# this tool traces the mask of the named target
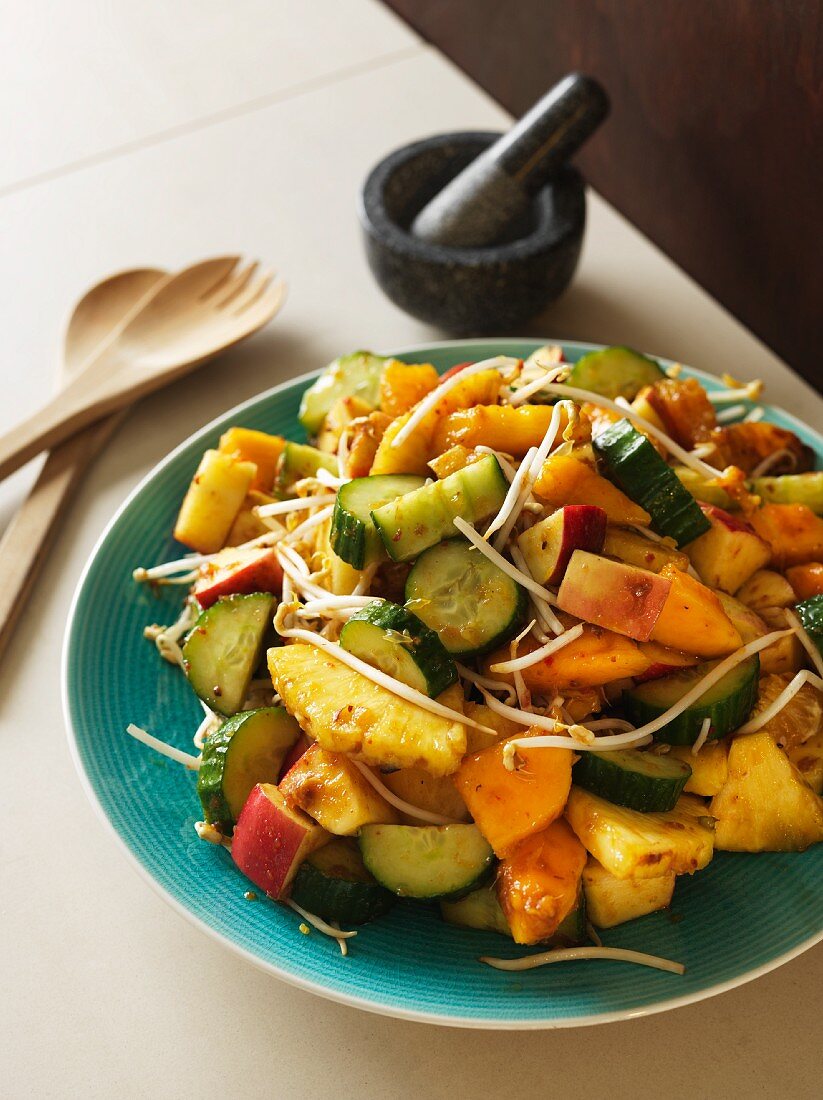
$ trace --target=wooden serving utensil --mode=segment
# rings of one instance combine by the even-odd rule
[[[285,296],[285,285],[270,274],[259,274],[255,262],[242,269],[238,256],[228,256],[197,263],[172,277],[152,293],[149,300],[99,346],[54,399],[0,439],[0,478],[4,478],[41,451],[55,446],[84,427],[168,383],[260,329],[279,309]]]
[[[97,421],[74,435],[51,451],[31,492],[8,526],[0,543],[0,574],[6,579],[0,594],[0,660],[6,648],[57,531],[57,522],[89,465],[127,415],[127,410],[120,410]],[[78,375],[99,352],[116,341],[120,333],[163,287],[178,277],[157,268],[131,269],[107,278],[90,289],[78,303],[68,323],[64,338],[64,353],[59,378],[64,386]]]

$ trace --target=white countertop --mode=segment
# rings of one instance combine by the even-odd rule
[[[667,1015],[565,1032],[501,1034],[440,1029],[365,1014],[300,993],[242,962],[181,920],[136,876],[88,807],[67,753],[58,687],[60,650],[69,601],[79,573],[101,530],[126,493],[165,453],[220,410],[359,345],[391,350],[438,336],[385,301],[367,272],[354,212],[355,191],[371,165],[392,147],[436,131],[506,126],[507,115],[379,5],[365,0],[235,0],[48,3],[36,0],[3,11],[0,89],[0,221],[2,296],[3,429],[36,407],[53,384],[63,317],[85,287],[111,271],[145,263],[171,267],[221,251],[242,251],[277,266],[291,286],[287,307],[266,333],[137,407],[87,479],[0,672],[0,723],[6,813],[0,833],[0,1094],[11,1097],[400,1096],[446,1097],[456,1094],[697,1097],[819,1095],[823,945],[751,985]],[[821,426],[823,401],[593,193],[583,259],[573,287],[527,334],[627,343],[710,370],[766,379],[769,399]],[[2,487],[2,522],[32,476],[29,470]]]

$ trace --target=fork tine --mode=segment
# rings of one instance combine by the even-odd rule
[[[236,273],[242,261],[242,257],[237,256],[228,258],[232,261],[230,265],[225,267],[214,281],[205,287],[199,296],[199,301],[205,301],[209,300],[236,278]]]
[[[246,267],[235,269],[230,278],[211,298],[211,303],[215,309],[224,309],[239,297],[252,279],[259,268],[259,261],[254,261],[249,263]]]
[[[271,285],[276,273],[270,270],[264,270],[244,289],[244,293],[236,298],[232,305],[232,315],[237,316],[255,304]]]
[[[256,291],[253,298],[245,301],[242,307],[234,312],[236,316],[242,315],[247,323],[257,328],[268,322],[279,311],[286,297],[287,285],[282,279],[278,279],[275,283],[268,281]]]

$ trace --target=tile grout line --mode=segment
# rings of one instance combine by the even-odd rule
[[[291,85],[285,89],[252,99],[185,123],[180,124],[75,160],[0,187],[0,199],[110,161],[208,128],[308,94],[339,82],[362,75],[427,52],[430,47],[419,41],[413,44],[347,67]]]

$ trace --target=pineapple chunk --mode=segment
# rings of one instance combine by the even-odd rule
[[[603,550],[604,555],[615,558],[619,561],[658,573],[668,564],[673,564],[682,570],[688,570],[689,560],[687,555],[661,542],[655,542],[638,533],[618,527],[608,527]]]
[[[571,785],[572,750],[563,748],[529,749],[523,746],[518,747],[518,755],[523,761],[523,766],[509,772],[504,765],[505,740],[464,758],[454,778],[455,784],[479,829],[500,858],[526,837],[543,829],[562,814]],[[531,727],[523,736],[540,735],[539,727]]]
[[[743,851],[800,851],[823,839],[823,800],[809,787],[796,767],[768,733],[763,731],[734,739],[729,754],[729,777],[721,791],[711,800],[710,813],[716,820],[715,844],[718,850]]]
[[[279,789],[289,802],[313,817],[324,829],[333,834],[347,836],[356,834],[361,826],[371,824],[393,824],[399,821],[399,814],[370,784],[355,766],[345,755],[327,751],[315,743],[297,760],[280,782]]]
[[[182,503],[174,531],[174,538],[196,551],[205,554],[216,552],[224,546],[235,519],[243,504],[256,473],[256,465],[215,450],[207,450],[203,456]]]
[[[310,736],[328,750],[356,754],[371,766],[422,767],[434,775],[446,775],[456,770],[466,749],[465,725],[439,716],[400,698],[311,644],[292,644],[268,650],[268,664],[274,686],[287,709]]]
[[[533,944],[553,936],[562,922],[579,903],[581,877],[586,861],[586,852],[564,820],[558,819],[545,829],[522,840],[499,866],[497,881],[498,898],[516,943]]]
[[[336,454],[342,433],[347,428],[356,420],[367,417],[373,410],[373,406],[362,398],[356,395],[350,395],[338,399],[331,407],[318,434],[316,444],[318,449],[327,453]]]
[[[823,730],[820,731],[801,744],[790,747],[786,750],[789,759],[814,792],[819,795],[823,794]]]
[[[423,768],[404,768],[381,776],[381,780],[386,787],[400,798],[417,808],[455,820],[466,822],[470,820],[470,815],[463,800],[455,786],[451,776],[433,776]],[[401,820],[403,824],[419,826],[422,822],[419,818],[401,813]]]
[[[263,505],[274,502],[275,498],[265,493],[251,489],[247,495],[233,523],[225,542],[226,547],[239,546],[263,534],[268,530],[257,516],[254,509]]]
[[[792,606],[796,601],[796,597],[789,581],[781,574],[772,570],[760,569],[737,592],[737,599],[753,610],[759,612],[765,608],[786,607]]]
[[[702,510],[712,526],[708,531],[688,544],[688,555],[697,572],[706,585],[732,594],[770,561],[771,548],[744,520],[712,505],[702,504]]]
[[[486,733],[471,727],[467,727],[467,753],[473,754],[487,748],[500,739],[522,735],[523,727],[517,723],[493,710],[485,704],[465,701],[463,710],[466,716],[471,719],[496,731],[496,735]]]
[[[672,872],[652,878],[616,878],[593,858],[589,858],[582,877],[588,916],[594,926],[601,928],[610,928],[669,906],[671,901],[677,876]]]
[[[616,878],[651,878],[670,873],[692,873],[705,867],[712,858],[714,835],[706,808],[699,800],[691,796],[682,796],[673,811],[643,813],[615,805],[589,792],[573,786],[566,808],[566,817],[584,847]]]
[[[381,411],[375,411],[352,422],[350,429],[348,457],[345,464],[347,476],[353,478],[366,476],[370,473],[379,445],[386,430],[392,422],[391,418]]]
[[[704,797],[712,797],[720,791],[728,776],[728,742],[722,739],[717,741],[708,741],[702,746],[697,754],[693,754],[691,746],[673,746],[670,750],[669,755],[686,763],[691,767],[692,773],[684,788],[685,792]]]
[[[470,449],[458,444],[431,460],[427,465],[440,481],[450,474],[466,468],[469,465],[483,458],[485,452],[480,452],[475,449]]]

